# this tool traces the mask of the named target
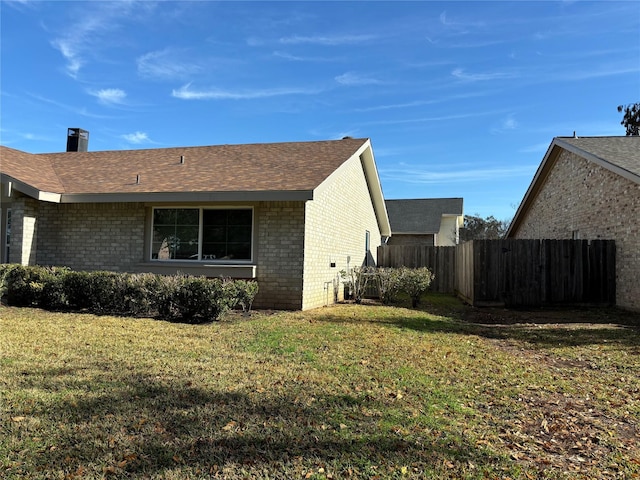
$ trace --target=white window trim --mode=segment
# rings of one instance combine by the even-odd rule
[[[254,260],[255,234],[255,210],[253,206],[241,206],[237,205],[229,206],[190,206],[180,205],[176,206],[170,205],[164,206],[152,207],[151,218],[151,231],[149,237],[149,261],[156,263],[183,263],[196,265],[200,264],[205,265],[245,265],[252,264]],[[252,215],[251,230],[251,259],[229,259],[225,260],[211,259],[202,259],[203,221],[203,210],[235,210],[250,210]],[[199,209],[198,260],[178,259],[153,259],[153,242],[154,216],[155,210],[168,210],[171,209]]]

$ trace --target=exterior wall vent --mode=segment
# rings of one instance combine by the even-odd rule
[[[67,152],[87,152],[88,150],[89,132],[85,130],[78,128],[69,128],[67,135]]]

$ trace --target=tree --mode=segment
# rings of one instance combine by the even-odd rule
[[[626,128],[626,136],[640,136],[640,103],[634,103],[636,104],[620,105],[617,108],[618,112],[624,112],[623,121],[622,119],[621,124]]]
[[[463,227],[460,230],[460,241],[462,242],[477,239],[499,239],[504,236],[508,228],[510,221],[504,220],[498,220],[494,217],[490,216],[483,218],[477,214],[474,216],[465,216]]]

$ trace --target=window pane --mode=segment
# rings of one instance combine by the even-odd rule
[[[203,211],[203,259],[210,259],[227,260],[231,259],[246,260],[251,258],[252,211],[251,209],[211,209]]]
[[[182,259],[197,260],[198,250],[199,220],[199,209],[154,209],[154,223],[152,243],[152,258],[161,260],[176,259]]]
[[[174,225],[176,220],[176,209],[154,209],[154,225]]]

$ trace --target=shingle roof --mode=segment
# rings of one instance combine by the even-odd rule
[[[434,198],[432,199],[415,199],[385,200],[386,207],[390,222],[392,234],[406,233],[421,234],[435,234],[439,232],[442,218],[443,215],[463,215],[463,198]]]
[[[0,147],[0,172],[43,191],[64,194],[136,193],[169,192],[310,191],[319,185],[343,163],[353,156],[368,140],[347,138],[342,140],[328,141],[186,147],[138,150],[30,154],[5,147]],[[141,182],[135,183],[138,175]]]
[[[559,137],[554,140],[556,144],[568,150],[572,150],[579,154],[587,158],[594,157],[624,170],[636,176],[640,177],[640,137],[636,136],[619,137],[587,137],[583,138],[563,137]]]

